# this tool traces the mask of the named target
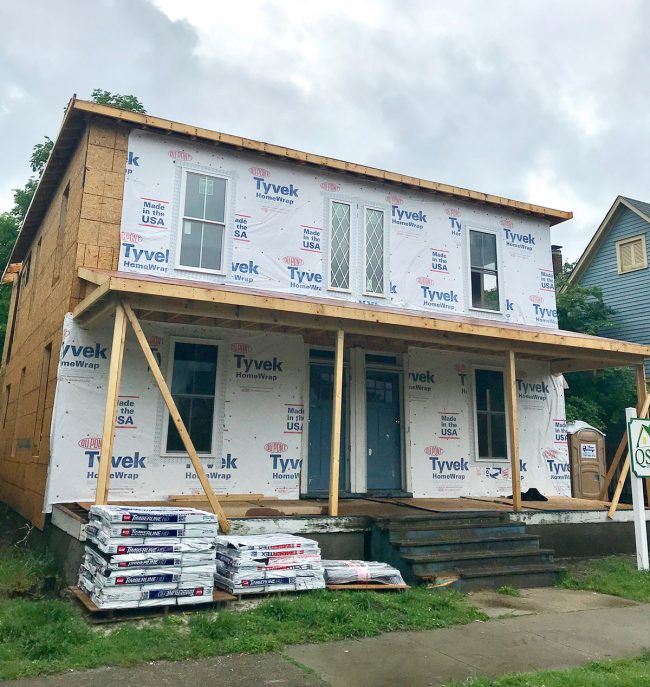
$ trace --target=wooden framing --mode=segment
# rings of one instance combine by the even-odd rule
[[[521,494],[518,425],[518,408],[516,379],[515,354],[510,349],[506,355],[504,380],[507,412],[508,416],[508,430],[511,471],[513,509],[516,513],[521,511]]]
[[[115,318],[111,353],[109,367],[101,446],[95,500],[95,504],[103,505],[108,503],[109,480],[112,461],[119,392],[119,388],[121,377],[126,329],[126,318],[124,308],[118,303],[115,309]]]
[[[328,512],[330,516],[338,516],[340,457],[340,448],[342,413],[342,391],[344,356],[344,330],[338,330],[336,334],[334,374],[333,393],[333,402],[330,469],[329,486]]]
[[[122,302],[123,309],[140,345],[169,412],[170,418],[174,423],[195,470],[202,487],[213,511],[217,515],[221,529],[226,533],[230,530],[230,525],[205,473],[204,469],[170,391],[144,333],[131,307],[127,302]]]

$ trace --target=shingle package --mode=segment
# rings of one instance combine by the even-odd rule
[[[215,560],[215,538],[218,534],[218,521],[214,514],[188,508],[93,506],[90,511],[89,523],[86,528],[87,542],[79,578],[79,586],[99,608],[126,608],[203,603],[212,601],[214,582]]]
[[[235,594],[251,594],[272,591],[298,591],[321,588],[325,586],[321,561],[320,549],[316,541],[293,535],[218,536],[216,540],[216,561],[215,584]]]
[[[405,584],[400,572],[391,566],[381,562],[350,560],[322,560],[326,584],[340,584],[359,583],[382,584],[390,585],[397,584]]]

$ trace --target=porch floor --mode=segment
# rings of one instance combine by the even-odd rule
[[[423,512],[484,511],[499,511],[512,512],[512,500],[501,497],[416,498],[390,498],[371,497],[365,498],[341,499],[339,503],[339,517],[367,516],[380,518],[413,516]],[[284,500],[251,496],[250,500],[240,497],[221,497],[220,501],[227,518],[264,518],[302,516],[327,516],[328,503],[326,499]],[[608,509],[610,503],[602,501],[566,497],[550,496],[547,501],[523,501],[522,512],[602,511]],[[210,511],[208,500],[199,496],[179,497],[164,501],[138,502],[136,505],[192,507]],[[84,502],[75,504],[66,504],[67,508],[81,514],[88,511],[93,503]],[[627,504],[619,504],[619,510],[630,510],[631,506]],[[115,505],[134,505],[134,502],[110,502]]]

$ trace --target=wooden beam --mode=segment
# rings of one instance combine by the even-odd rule
[[[82,323],[90,316],[93,309],[96,308],[103,299],[109,297],[111,283],[110,280],[106,280],[103,284],[99,285],[78,304],[73,311],[73,317],[77,320]]]
[[[608,517],[612,520],[617,509],[620,498],[630,467],[630,455],[628,449],[612,500],[608,513]],[[648,412],[650,405],[650,395],[646,395],[642,408],[638,411],[637,416],[641,418],[647,417]]]
[[[342,390],[344,355],[344,330],[338,330],[336,334],[333,394],[332,428],[331,435],[331,454],[329,484],[328,512],[330,516],[338,516],[340,455],[340,447],[342,416]]]
[[[109,481],[112,461],[120,381],[121,377],[126,329],[126,319],[123,307],[118,303],[115,309],[115,318],[108,376],[102,436],[95,499],[95,504],[104,505],[108,503]]]
[[[170,418],[174,423],[200,482],[213,511],[217,515],[222,531],[227,533],[231,527],[205,473],[201,460],[198,455],[171,393],[138,320],[128,302],[124,302],[123,307],[129,322],[132,327],[168,409]]]
[[[518,405],[516,379],[515,355],[513,351],[509,350],[506,357],[505,366],[505,379],[504,377],[506,395],[508,418],[508,430],[511,467],[512,497],[513,499],[513,511],[517,512],[521,511],[521,494],[518,421]]]

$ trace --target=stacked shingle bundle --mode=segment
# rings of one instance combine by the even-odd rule
[[[320,550],[316,541],[292,535],[276,535],[222,536],[217,537],[215,584],[235,594],[249,594],[276,591],[296,591],[325,588]]]
[[[93,506],[90,511],[90,521],[86,529],[87,541],[84,559],[80,571],[79,586],[99,608],[127,608],[212,602],[214,584],[215,554],[214,540],[218,532],[218,521],[214,514],[193,509],[164,507]]]
[[[387,564],[380,562],[349,560],[322,560],[326,584],[339,584],[360,583],[394,585],[403,585],[404,581],[400,572],[396,569]]]

